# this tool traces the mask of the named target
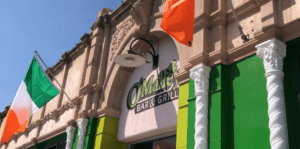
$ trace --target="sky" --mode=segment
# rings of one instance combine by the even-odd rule
[[[5,1],[0,1],[0,112],[2,112],[6,106],[12,102],[21,83],[26,74],[34,54],[34,50],[37,50],[39,54],[47,65],[49,67],[55,65],[61,57],[64,52],[71,50],[80,39],[84,33],[90,33],[93,22],[95,22],[99,11],[103,8],[107,8],[114,10],[121,4],[121,0],[32,0],[28,1],[12,0]]]

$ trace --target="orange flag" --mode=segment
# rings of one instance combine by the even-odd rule
[[[174,38],[179,42],[184,44],[190,47],[192,46],[193,38],[194,22],[195,4],[195,0],[167,0],[165,6],[161,25],[162,29],[167,33]]]

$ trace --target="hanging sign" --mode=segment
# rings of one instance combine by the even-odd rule
[[[163,70],[159,73],[157,78],[153,80],[154,76],[154,75],[150,76],[148,80],[147,80],[142,77],[139,82],[134,83],[132,87],[130,89],[127,98],[127,106],[128,110],[133,110],[134,108],[135,114],[136,114],[163,104],[170,102],[170,101],[178,99],[179,90],[178,87],[178,83],[176,79],[174,77],[175,74],[179,72],[179,71],[176,60],[173,60],[167,68]],[[134,101],[132,96],[134,89],[136,92],[136,97]]]

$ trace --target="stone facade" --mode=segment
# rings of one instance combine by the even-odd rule
[[[47,73],[52,72],[72,101],[71,103],[63,92],[62,92],[33,115],[30,119],[24,133],[16,134],[7,145],[0,145],[0,149],[19,149],[28,148],[65,132],[68,127],[76,127],[79,119],[96,118],[100,118],[106,116],[119,119],[121,112],[121,106],[125,88],[134,69],[120,67],[113,62],[113,58],[117,55],[124,53],[128,50],[131,42],[134,38],[141,37],[147,39],[154,45],[161,39],[166,37],[170,38],[160,27],[165,0],[127,0],[114,11],[104,8],[99,12],[97,21],[91,27],[91,32],[82,36],[81,41],[70,51],[63,53],[62,58],[52,67],[45,72]],[[180,86],[190,81],[189,80],[190,69],[195,68],[201,64],[205,65],[211,68],[220,64],[229,65],[255,54],[257,50],[255,46],[274,37],[283,42],[287,42],[300,36],[300,0],[232,0],[238,18],[245,34],[249,37],[249,41],[243,43],[234,19],[232,11],[228,5],[226,0],[195,0],[195,15],[194,38],[193,47],[188,47],[183,45],[172,39],[174,42],[179,56],[180,64],[180,72],[174,75]],[[137,41],[133,46],[133,51],[140,55],[148,48],[142,41]],[[1,128],[2,130],[5,114],[0,114],[1,118]],[[57,85],[55,81],[52,82]]]

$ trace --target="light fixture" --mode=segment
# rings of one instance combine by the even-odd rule
[[[114,61],[115,63],[121,65],[119,66],[128,67],[137,67],[142,66],[145,62],[149,63],[151,62],[146,61],[143,57],[138,55],[131,50],[132,45],[134,41],[138,40],[142,40],[148,43],[151,47],[153,51],[153,53],[149,51],[145,51],[143,54],[143,55],[147,52],[151,54],[152,58],[152,62],[153,64],[152,68],[155,69],[158,67],[158,63],[159,55],[156,55],[155,51],[152,45],[148,40],[141,38],[137,38],[133,40],[130,45],[130,50],[128,50],[128,54],[124,54],[115,56]]]

